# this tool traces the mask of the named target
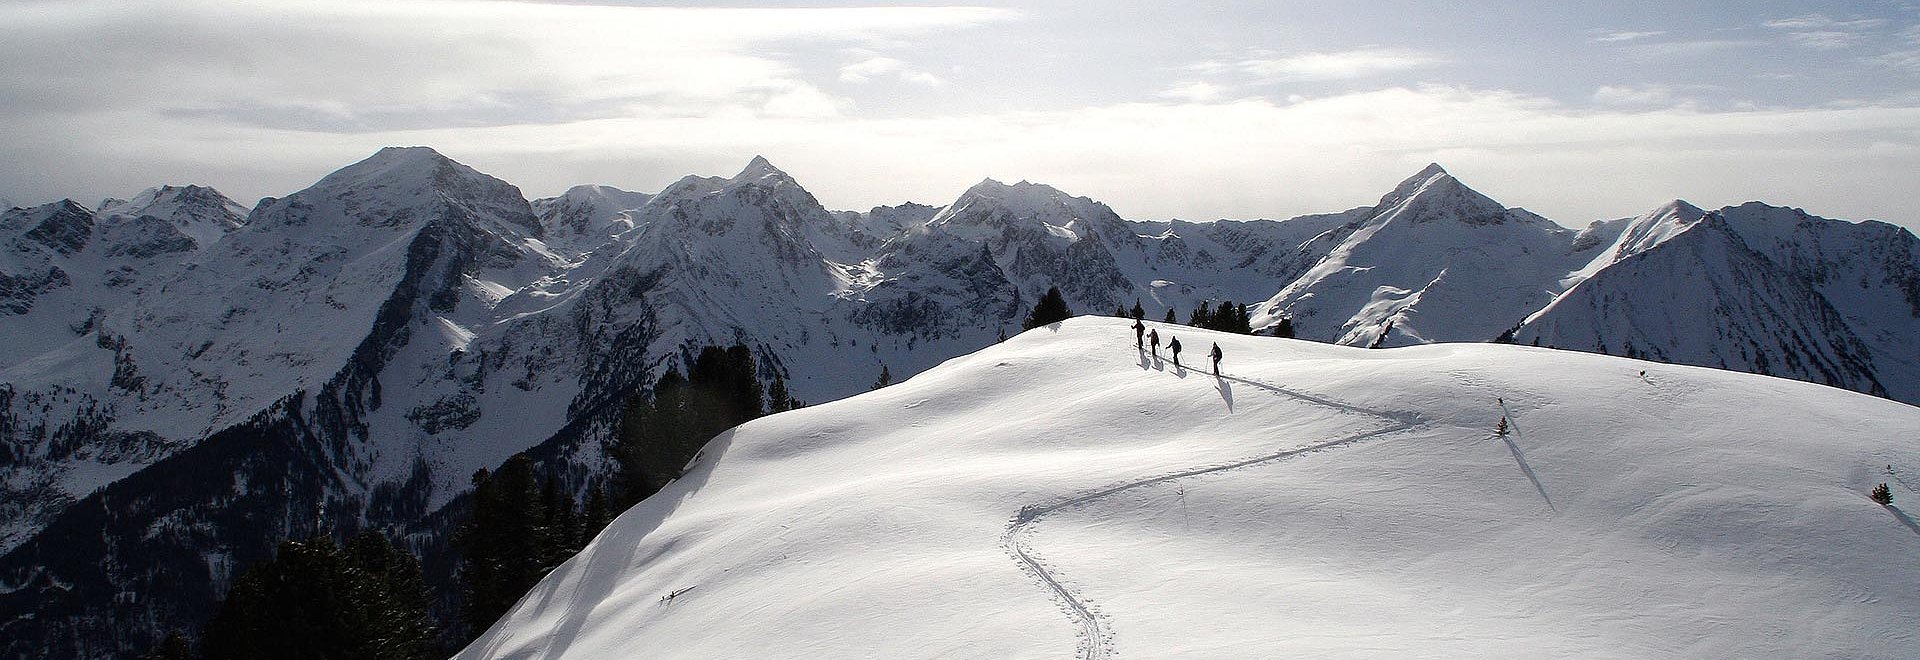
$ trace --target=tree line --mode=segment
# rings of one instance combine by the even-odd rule
[[[515,454],[494,471],[481,469],[472,476],[467,513],[450,539],[458,558],[459,611],[453,621],[438,621],[429,607],[431,596],[416,556],[378,531],[361,531],[339,546],[329,534],[282,542],[273,557],[246,568],[195,640],[175,631],[144,656],[159,660],[327,659],[410,660],[444,657],[485,631],[549,573],[585,547],[618,514],[676,480],[708,440],[730,428],[763,415],[803,407],[777,373],[764,383],[752,351],[743,345],[702,347],[683,372],[674,364],[647,389],[626,400],[614,432],[602,447],[614,470],[606,483],[588,483],[581,498],[524,454]]]

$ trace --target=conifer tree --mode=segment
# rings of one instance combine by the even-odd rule
[[[1295,338],[1295,330],[1291,321],[1290,317],[1282,317],[1279,322],[1274,327],[1274,336],[1282,338]]]
[[[768,386],[767,403],[768,413],[774,413],[785,412],[796,408],[795,402],[791,396],[782,377],[776,373],[769,382]]]
[[[1140,301],[1137,297],[1135,305],[1131,308],[1129,316],[1134,319],[1139,320],[1144,318],[1146,312],[1142,306]]]
[[[687,464],[710,439],[721,432],[762,415],[765,411],[756,363],[750,350],[742,344],[724,348],[712,346],[702,348],[685,378],[671,365],[653,386],[651,396],[641,394],[630,398],[614,438],[605,447],[615,464],[615,478],[609,497],[613,510],[624,510],[677,478]]]
[[[377,660],[406,660],[436,657],[434,626],[426,608],[427,598],[418,562],[377,532],[362,532],[341,549],[326,537],[282,543],[272,559],[250,566],[235,583],[202,633],[204,651],[210,660],[269,658],[311,659],[362,658]]]
[[[1881,483],[1872,490],[1870,496],[1873,501],[1884,506],[1889,506],[1892,502],[1892,497],[1890,489],[1887,483]]]
[[[548,571],[552,552],[551,530],[544,524],[549,520],[531,459],[520,453],[508,459],[497,472],[489,474],[483,469],[475,474],[469,522],[456,532],[453,542],[461,555],[460,578],[464,595],[463,614],[470,631],[479,632],[490,626]]]
[[[876,381],[870,388],[870,390],[877,390],[891,385],[893,381],[889,368],[883,364],[881,372]]]
[[[194,660],[196,656],[192,645],[178,630],[171,631],[150,651],[141,657],[142,660]]]
[[[1175,310],[1170,306],[1164,318],[1164,322],[1170,324],[1177,323]]]
[[[1210,302],[1203,301],[1190,313],[1188,325],[1203,328],[1208,327],[1211,322]]]
[[[614,515],[609,507],[604,487],[596,483],[589,491],[581,516],[581,534],[576,540],[576,545],[583,548],[596,536],[609,525]]]
[[[1072,316],[1072,312],[1068,307],[1060,290],[1056,286],[1051,288],[1037,303],[1023,324],[1023,330],[1029,330],[1065,320]]]

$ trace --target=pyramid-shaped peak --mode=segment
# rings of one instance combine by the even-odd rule
[[[487,187],[507,184],[447,157],[430,147],[413,146],[409,147],[385,147],[364,159],[333,172],[316,184],[312,189],[323,190],[370,187],[420,189],[454,186],[459,187]]]
[[[385,147],[368,157],[334,172],[322,180],[322,186],[331,181],[363,181],[369,178],[382,178],[398,174],[432,172],[459,164],[429,147],[416,146],[412,147]]]
[[[1450,218],[1472,225],[1502,224],[1508,220],[1508,210],[1496,201],[1470,188],[1435,163],[1429,165],[1413,176],[1401,182],[1393,191],[1382,197],[1376,208],[1383,217],[1403,218],[1414,223]],[[1535,216],[1521,211],[1521,216]]]
[[[1698,218],[1705,215],[1706,211],[1682,199],[1674,199],[1658,207],[1657,212],[1669,212],[1678,215],[1691,218]]]
[[[749,181],[775,175],[786,177],[786,173],[773,165],[768,159],[761,155],[755,155],[747,165],[733,180],[740,181]]]
[[[1403,197],[1435,184],[1445,182],[1458,183],[1447,170],[1437,163],[1431,163],[1415,174],[1405,179],[1396,186],[1395,195]]]

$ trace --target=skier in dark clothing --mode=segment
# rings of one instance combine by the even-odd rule
[[[1176,337],[1170,339],[1168,346],[1169,345],[1172,355],[1172,359],[1173,363],[1176,368],[1180,366],[1179,359],[1179,354],[1182,346]]]
[[[1143,337],[1145,331],[1145,327],[1142,321],[1137,318],[1132,327],[1136,334],[1136,348],[1144,348]]]
[[[1223,355],[1222,351],[1217,342],[1213,344],[1210,354],[1212,359],[1213,369],[1213,374],[1219,377],[1219,365]]]
[[[1147,336],[1150,342],[1151,350],[1153,357],[1157,358],[1157,349],[1159,345],[1159,336],[1156,329],[1149,331]]]

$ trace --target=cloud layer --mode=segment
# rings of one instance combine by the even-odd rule
[[[1570,31],[1553,48],[1591,48],[1599,74],[1566,84],[1526,67],[1547,64],[1502,50],[1509,36],[1459,50],[1362,22],[1378,46],[1339,47],[1294,36],[1280,49],[1263,32],[1217,43],[1196,42],[1173,25],[1141,25],[1125,38],[1084,27],[1090,16],[972,7],[849,9],[675,9],[527,3],[351,0],[334,3],[0,3],[1,44],[0,195],[22,202],[131,193],[157,183],[208,183],[239,197],[286,194],[386,144],[428,144],[540,196],[588,182],[652,191],[687,173],[731,173],[755,153],[766,153],[833,207],[856,208],[901,201],[944,202],[981,177],[1041,180],[1106,201],[1134,217],[1279,217],[1364,205],[1403,176],[1436,159],[1487,193],[1570,224],[1634,213],[1676,196],[1709,206],[1761,198],[1840,217],[1877,217],[1920,225],[1903,192],[1920,163],[1920,98],[1843,95],[1802,103],[1754,101],[1739,81],[1775,81],[1789,96],[1831,71],[1756,69],[1704,83],[1655,76],[1703,61],[1747,63],[1768,48],[1800,49],[1804,60],[1897,76],[1920,74],[1920,27],[1888,19],[1815,15],[1755,18],[1745,31],[1683,35],[1628,25]]]

